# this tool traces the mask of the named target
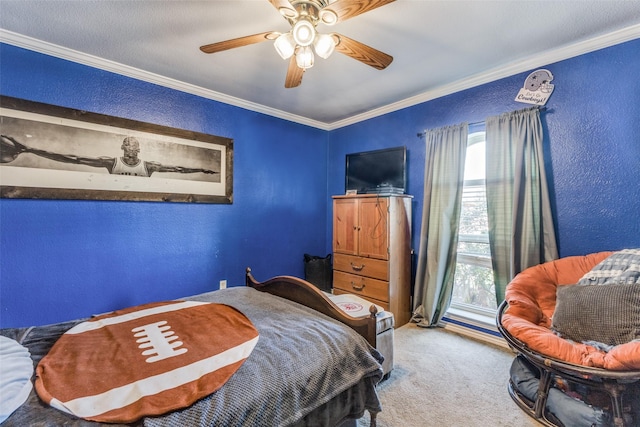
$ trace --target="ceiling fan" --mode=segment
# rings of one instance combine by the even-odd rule
[[[300,86],[304,71],[314,65],[314,53],[324,59],[328,58],[335,50],[379,70],[386,68],[392,62],[393,57],[362,43],[337,33],[324,34],[317,31],[316,26],[322,23],[330,26],[387,4],[396,0],[268,0],[291,25],[291,30],[286,33],[271,31],[200,46],[200,50],[209,54],[270,40],[274,42],[275,49],[283,59],[290,59],[285,82],[286,89]]]

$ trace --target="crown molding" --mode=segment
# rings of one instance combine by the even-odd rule
[[[251,102],[160,75],[125,65],[109,60],[63,47],[6,30],[0,28],[0,42],[9,44],[62,59],[140,80],[183,92],[235,106],[245,109],[324,130],[329,130],[328,124],[301,116],[288,113],[284,111],[268,107],[261,104]]]
[[[544,52],[543,54],[535,55],[489,70],[483,73],[432,89],[417,95],[343,120],[330,123],[329,130],[333,130],[396,111],[464,90],[544,66],[611,46],[640,38],[640,23],[629,27],[584,41]]]
[[[0,42],[8,44],[133,78],[249,110],[327,131],[334,130],[435,99],[441,97],[533,69],[635,39],[640,38],[640,24],[632,26],[581,42],[565,46],[504,65],[453,83],[434,88],[419,94],[379,108],[338,121],[327,123],[296,115],[190,84],[91,55],[80,52],[2,29],[0,29]]]

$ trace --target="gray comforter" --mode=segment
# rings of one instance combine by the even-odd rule
[[[260,335],[258,343],[247,360],[222,388],[187,408],[157,417],[148,417],[135,424],[153,427],[178,426],[219,426],[230,427],[263,426],[333,426],[347,418],[359,418],[367,410],[378,413],[381,409],[375,388],[382,375],[380,354],[353,330],[307,307],[250,288],[238,287],[199,295],[187,299],[227,304],[240,310],[253,322]],[[92,426],[97,424],[72,417],[42,403],[33,391],[28,401],[8,418],[2,426],[48,426],[61,425]],[[3,329],[1,333],[20,342],[30,350],[36,364],[63,332],[80,321],[27,329]]]

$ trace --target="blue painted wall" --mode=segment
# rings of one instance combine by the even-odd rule
[[[242,285],[245,266],[252,266],[259,280],[279,274],[303,275],[302,253],[325,254],[331,251],[330,195],[344,193],[344,154],[399,145],[408,146],[410,194],[414,195],[414,248],[418,247],[425,147],[416,134],[426,129],[467,121],[482,121],[488,116],[527,107],[513,100],[529,72],[470,89],[330,132],[323,131],[6,45],[0,45],[0,94],[227,137],[234,138],[234,204],[220,205],[86,201],[0,200],[0,325],[4,327],[51,323],[149,301],[173,298],[218,288],[218,281],[226,278],[231,286]],[[545,151],[561,256],[640,246],[640,81],[640,40],[629,42],[544,67],[553,72],[555,89],[543,117],[547,137]]]
[[[545,159],[557,232],[560,256],[579,255],[594,252],[640,246],[640,80],[640,39],[542,67],[553,73],[555,89],[542,116],[546,134]],[[333,131],[330,136],[328,186],[331,195],[344,193],[344,157],[346,153],[404,144],[408,149],[408,192],[414,196],[413,246],[417,251],[422,211],[425,149],[423,140],[415,136],[426,129],[466,122],[482,122],[489,116],[529,107],[513,100],[531,71],[527,72],[437,99]]]
[[[303,253],[322,254],[325,249],[326,212],[327,132],[124,77],[6,45],[0,45],[0,91],[4,95],[232,138],[234,142],[234,202],[230,205],[136,202],[34,200],[0,199],[0,326],[5,327],[48,323],[79,317],[149,301],[174,298],[216,289],[221,279],[227,279],[229,286],[244,285],[244,269],[250,265],[259,280],[279,274],[303,275]]]

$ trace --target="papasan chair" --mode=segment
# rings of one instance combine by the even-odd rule
[[[510,395],[520,408],[546,426],[570,427],[585,426],[640,426],[640,249],[629,249],[624,251],[595,253],[584,256],[570,256],[528,268],[517,275],[508,285],[505,292],[505,301],[499,306],[496,319],[498,329],[516,354],[511,370],[508,388]]]

